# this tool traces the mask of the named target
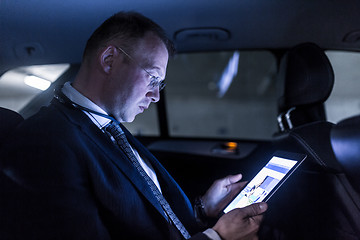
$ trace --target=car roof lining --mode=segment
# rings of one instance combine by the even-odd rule
[[[229,38],[221,41],[208,38],[204,38],[202,34],[184,41],[175,41],[178,52],[184,52],[244,49],[268,49],[289,48],[302,42],[314,42],[324,49],[358,50],[358,39],[350,38],[354,42],[344,42],[344,37],[360,27],[360,19],[358,15],[360,8],[360,1],[350,0],[345,4],[341,1],[302,1],[296,0],[282,1],[278,0],[272,1],[230,0],[225,5],[222,1],[212,0],[184,1],[176,0],[172,1],[162,0],[153,1],[139,0],[135,1],[131,0],[118,1],[114,0],[101,1],[97,0],[90,3],[84,0],[74,1],[68,0],[56,1],[40,1],[34,0],[22,1],[0,1],[0,36],[7,36],[0,39],[2,50],[0,58],[0,73],[17,66],[25,65],[57,63],[76,63],[80,62],[84,45],[91,33],[102,21],[115,12],[121,10],[136,10],[158,22],[167,32],[170,38],[174,38],[179,31],[186,29],[223,29],[229,33]]]

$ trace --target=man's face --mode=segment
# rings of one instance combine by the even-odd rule
[[[148,86],[151,80],[151,76],[148,73],[161,79],[165,78],[168,59],[168,52],[165,45],[158,37],[151,33],[147,33],[144,38],[139,41],[130,55],[131,59],[118,49],[117,48],[118,54],[113,63],[113,69],[107,85],[106,83],[105,96],[106,102],[105,106],[108,113],[113,115],[119,122],[132,122],[137,114],[141,113],[148,108],[151,102],[156,102],[160,100],[159,87],[154,87]]]

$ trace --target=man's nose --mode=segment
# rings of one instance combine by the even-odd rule
[[[157,86],[151,89],[150,90],[147,94],[148,97],[150,97],[152,102],[158,102],[160,99],[160,94],[159,87]]]

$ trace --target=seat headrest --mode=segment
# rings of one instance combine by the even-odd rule
[[[335,155],[339,162],[342,166],[346,174],[354,185],[354,188],[357,188],[358,192],[360,192],[360,134],[360,115],[358,115],[341,121],[334,126],[331,131],[331,144]]]
[[[304,43],[294,47],[285,54],[281,61],[279,73],[280,79],[284,84],[284,90],[282,95],[279,100],[279,108],[280,112],[285,111],[292,107],[296,107],[304,105],[316,104],[325,102],[329,96],[333,88],[334,82],[334,73],[331,65],[323,50],[319,48],[316,44],[310,43]]]

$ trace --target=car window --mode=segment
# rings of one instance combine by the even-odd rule
[[[169,83],[166,90],[166,99],[169,122],[170,134],[172,136],[227,138],[246,138],[250,139],[269,138],[277,130],[276,119],[276,104],[278,91],[276,89],[276,59],[270,52],[262,51],[242,51],[240,52],[219,52],[184,54],[179,55],[170,62],[168,69],[168,75]]]
[[[328,118],[328,120],[335,123],[345,118],[355,115],[360,114],[360,99],[359,95],[360,85],[360,53],[356,52],[334,51],[325,51],[332,65],[334,71],[335,79],[334,87],[332,92],[325,104]]]
[[[252,139],[265,138],[270,138],[277,129],[276,116],[276,104],[278,91],[276,87],[276,59],[270,52],[262,51],[255,51],[227,52],[212,52],[179,54],[169,61],[166,78],[167,84],[165,91],[167,113],[170,137],[200,137],[223,138],[248,138]],[[156,108],[152,107],[142,115],[138,115],[133,123],[125,125],[134,133],[145,135],[159,135],[159,126],[156,124],[150,127],[149,123],[156,123]]]

